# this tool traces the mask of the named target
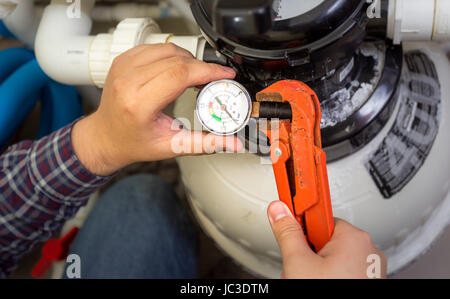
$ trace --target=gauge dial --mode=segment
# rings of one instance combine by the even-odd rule
[[[196,109],[197,115],[203,126],[209,131],[215,134],[222,135],[232,135],[243,129],[249,121],[252,108],[251,98],[247,90],[240,84],[232,80],[220,80],[208,84],[200,93],[197,100],[197,105]]]

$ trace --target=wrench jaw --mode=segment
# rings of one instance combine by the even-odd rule
[[[278,191],[279,199],[285,203],[302,226],[310,243],[311,247],[317,252],[321,250],[330,239],[334,230],[334,223],[330,197],[325,154],[322,149],[320,127],[321,115],[320,104],[315,92],[302,82],[290,80],[283,80],[274,84],[257,94],[256,98],[258,102],[286,102],[291,105],[292,113],[292,120],[280,120],[275,124],[273,120],[267,130],[260,130],[268,136],[271,143],[271,157]]]

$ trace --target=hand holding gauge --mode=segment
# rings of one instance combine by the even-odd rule
[[[245,128],[250,118],[252,110],[252,103],[251,98],[247,90],[240,84],[233,80],[220,80],[208,84],[200,93],[197,100],[196,112],[199,119],[204,127],[209,131],[218,135],[232,135]]]

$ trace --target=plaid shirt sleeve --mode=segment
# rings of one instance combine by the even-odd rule
[[[79,208],[86,204],[89,197],[112,178],[110,177],[99,177],[89,172],[76,157],[71,142],[71,136],[72,124],[36,142],[26,141],[8,148],[4,154],[0,156],[0,277],[7,277],[15,268],[20,258],[30,251],[39,244],[46,241],[58,232],[66,221],[75,215]]]

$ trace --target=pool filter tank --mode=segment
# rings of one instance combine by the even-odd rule
[[[430,9],[430,24],[419,24],[418,37],[407,32],[412,19],[398,14],[402,10],[411,10],[424,1],[416,0],[405,1],[398,0],[376,2],[348,0],[313,0],[307,1],[285,0],[220,1],[194,0],[191,6],[194,16],[209,44],[204,54],[205,60],[229,65],[238,71],[237,81],[253,94],[281,79],[293,79],[305,82],[318,94],[322,108],[322,139],[328,159],[328,173],[334,215],[370,233],[376,245],[388,254],[388,273],[394,273],[421,256],[446,227],[450,219],[450,158],[450,123],[450,63],[440,44],[418,41],[448,38],[450,31],[432,16],[442,10]],[[253,144],[260,144],[258,153],[220,154],[209,156],[179,158],[178,162],[193,211],[201,225],[221,249],[250,271],[262,277],[278,278],[282,270],[281,256],[267,219],[266,212],[268,204],[278,198],[277,188],[267,149],[267,137],[247,131],[245,143],[248,147]],[[201,127],[194,113],[196,92],[191,90],[176,102],[175,115]],[[428,10],[423,7],[424,20],[428,18]],[[450,1],[437,1],[442,8]]]

